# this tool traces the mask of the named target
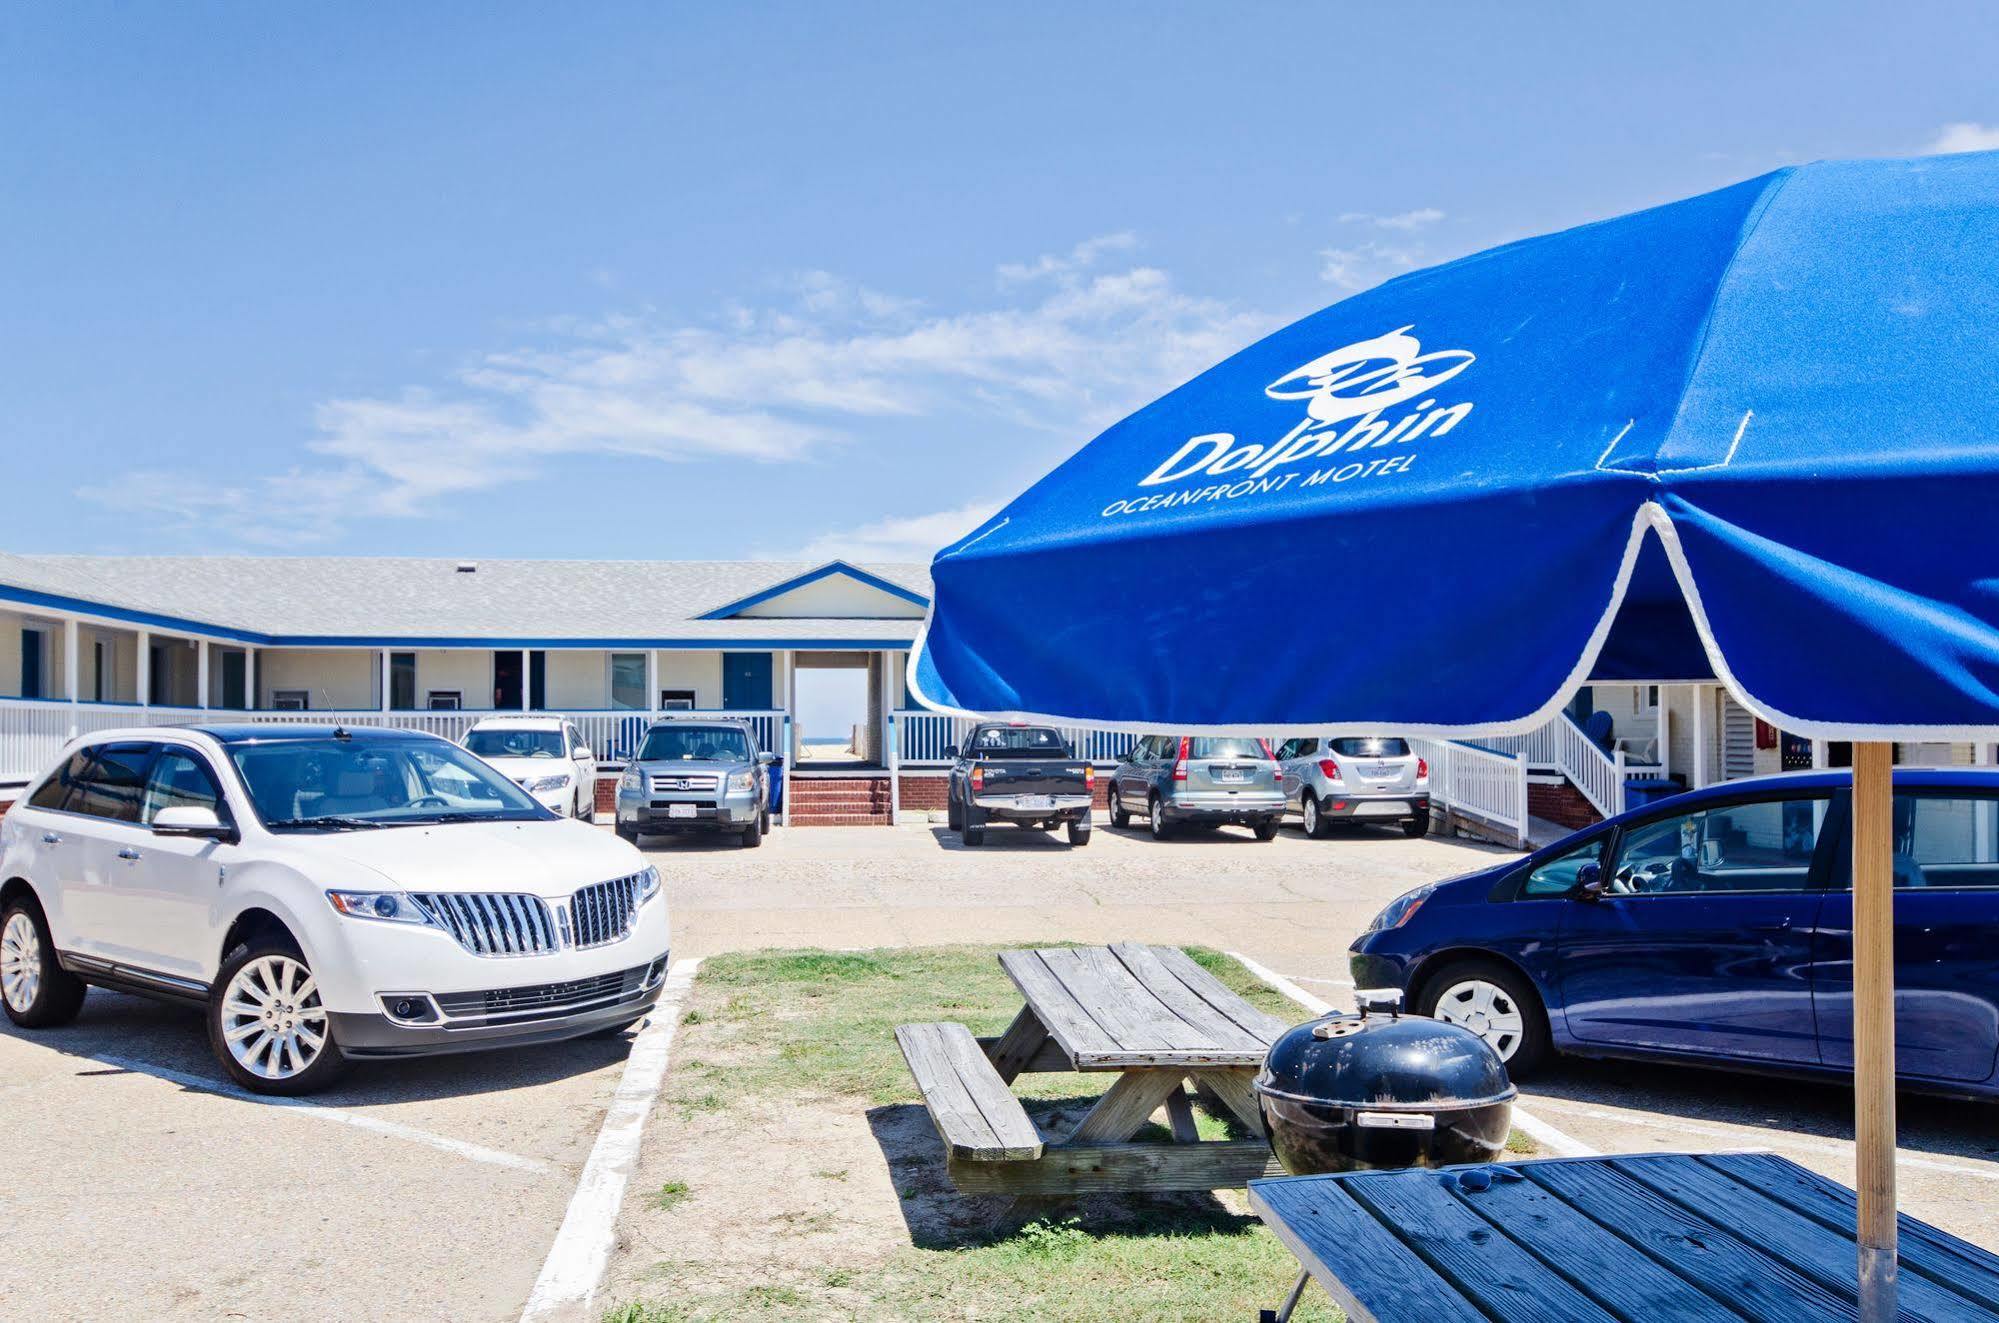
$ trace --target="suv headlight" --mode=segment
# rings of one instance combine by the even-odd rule
[[[657,868],[649,866],[641,876],[640,885],[640,903],[644,903],[658,893],[661,887],[661,876]]]
[[[635,791],[644,789],[644,774],[636,764],[627,767],[620,779],[619,786],[620,790]]]
[[[729,773],[724,793],[732,793],[740,791],[746,792],[752,789],[754,784],[754,772],[749,770],[744,770]]]
[[[333,908],[346,916],[428,926],[432,922],[426,912],[404,893],[386,892],[359,892],[330,890],[325,893]]]
[[[1391,930],[1404,924],[1422,905],[1435,889],[1435,884],[1427,884],[1406,893],[1388,904],[1369,924],[1367,931],[1372,932]]]
[[[523,788],[531,793],[542,793],[563,788],[569,784],[571,778],[566,774],[558,774],[527,779],[521,783]]]

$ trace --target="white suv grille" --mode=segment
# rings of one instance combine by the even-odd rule
[[[631,934],[641,893],[643,874],[631,875],[582,888],[573,894],[569,908],[570,930],[575,948],[595,947],[622,940]]]
[[[486,956],[537,954],[557,950],[556,930],[546,903],[534,895],[514,893],[412,893],[412,898],[437,925],[448,930],[467,951]]]

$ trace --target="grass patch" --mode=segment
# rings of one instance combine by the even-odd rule
[[[651,1196],[650,1203],[658,1211],[669,1211],[685,1201],[689,1196],[689,1190],[686,1182],[676,1181],[667,1181]]]
[[[647,1299],[605,1314],[606,1323],[694,1323],[698,1320],[832,1317],[1030,1319],[1115,1323],[1154,1319],[1247,1318],[1281,1301],[1296,1271],[1295,1259],[1239,1205],[1199,1196],[1096,1200],[1088,1222],[1061,1215],[999,1235],[964,1232],[941,1244],[914,1243],[903,1226],[860,1248],[829,1233],[831,1219],[812,1214],[780,1214],[769,1234],[796,1240],[797,1250],[760,1269],[756,1285],[723,1286],[693,1263],[675,1262],[646,1275]],[[953,1019],[983,1036],[1002,1032],[1023,1002],[989,948],[949,947],[851,953],[772,951],[720,955],[704,960],[686,1017],[685,1060],[671,1073],[667,1101],[688,1115],[746,1098],[777,1104],[807,1098],[860,1112],[919,1101],[892,1034],[898,1023]],[[1077,1117],[1115,1076],[1109,1073],[1024,1075],[1016,1088],[1033,1112]],[[1250,1002],[1288,1021],[1302,1018],[1299,1009],[1219,951],[1194,949],[1193,959]],[[907,1210],[938,1200],[941,1175],[896,1161],[892,1191]],[[1296,1316],[1300,1323],[1328,1323],[1341,1317],[1322,1294],[1309,1291]],[[1208,1139],[1239,1133],[1231,1121],[1195,1107],[1196,1124]],[[849,1167],[815,1166],[808,1151],[798,1167],[819,1182],[848,1182]],[[1157,1125],[1138,1138],[1168,1139]]]

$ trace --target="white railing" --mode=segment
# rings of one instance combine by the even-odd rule
[[[1523,849],[1528,844],[1527,757],[1522,753],[1505,754],[1459,742],[1411,739],[1411,748],[1429,763],[1432,803],[1477,819],[1512,836]]]
[[[1523,753],[1530,764],[1551,767],[1570,780],[1606,819],[1624,811],[1626,778],[1631,766],[1622,748],[1610,754],[1597,745],[1567,713],[1561,713],[1543,727],[1526,735],[1480,738],[1477,745],[1504,754]]]
[[[951,762],[946,751],[960,745],[978,721],[968,718],[957,718],[922,710],[899,710],[893,714],[896,737],[896,761],[900,766],[941,767]],[[1055,728],[1067,739],[1079,758],[1085,758],[1099,765],[1115,765],[1137,741],[1138,736],[1088,725],[1057,724]]]
[[[633,754],[648,727],[656,720],[726,717],[749,723],[763,751],[785,751],[786,715],[782,710],[552,711],[420,710],[248,711],[33,700],[0,700],[0,781],[21,781],[38,775],[53,762],[66,742],[79,735],[117,727],[214,723],[322,723],[420,730],[457,742],[482,718],[513,715],[558,716],[574,723],[602,766],[618,766]]]

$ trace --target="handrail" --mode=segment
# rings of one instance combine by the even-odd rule
[[[1432,802],[1509,833],[1522,849],[1528,845],[1527,756],[1524,752],[1506,754],[1463,742],[1422,739],[1409,740],[1412,750],[1429,763]]]
[[[1627,758],[1621,749],[1608,754],[1589,737],[1567,712],[1562,713],[1540,728],[1524,735],[1483,738],[1477,744],[1501,753],[1524,754],[1529,763],[1553,767],[1574,784],[1604,818],[1612,817],[1624,811]]]

